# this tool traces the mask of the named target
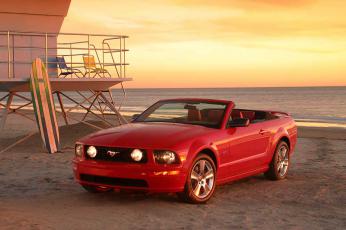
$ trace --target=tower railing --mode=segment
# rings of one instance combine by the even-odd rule
[[[48,69],[50,77],[77,78],[100,77],[123,78],[127,78],[127,67],[129,64],[126,60],[127,52],[129,51],[126,47],[126,41],[129,36],[119,35],[95,34],[71,33],[50,33],[28,32],[4,31],[0,31],[0,80],[6,78],[28,78],[30,74],[31,63],[35,58],[40,57],[44,62]]]

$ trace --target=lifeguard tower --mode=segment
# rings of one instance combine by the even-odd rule
[[[29,84],[31,65],[35,58],[40,58],[47,68],[52,92],[56,105],[56,111],[63,116],[66,124],[71,120],[83,122],[92,126],[96,126],[86,121],[86,117],[91,114],[110,126],[115,125],[104,117],[107,115],[114,115],[119,123],[127,122],[118,112],[119,108],[115,106],[115,102],[110,89],[120,86],[125,98],[125,90],[122,83],[132,80],[127,75],[128,64],[126,58],[128,50],[126,46],[127,36],[119,35],[100,34],[60,33],[60,29],[70,4],[70,0],[51,0],[47,1],[33,0],[22,1],[18,0],[7,1],[0,0],[1,5],[0,14],[0,102],[1,113],[0,129],[5,128],[6,116],[15,113],[29,119],[33,119],[20,111],[21,109],[30,107],[32,103]],[[84,112],[83,116],[77,119],[70,114],[77,109]],[[73,105],[66,108],[66,104]],[[72,95],[80,95],[75,97]]]

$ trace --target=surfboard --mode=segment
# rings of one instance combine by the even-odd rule
[[[49,153],[54,153],[60,151],[60,142],[59,131],[56,116],[55,106],[52,94],[51,89],[50,83],[47,71],[45,66],[41,59],[36,58],[32,64],[31,74],[30,81],[30,87],[34,111],[39,131],[40,131],[41,137],[44,144]]]

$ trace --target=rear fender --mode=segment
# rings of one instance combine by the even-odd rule
[[[271,144],[271,146],[269,152],[271,157],[271,159],[273,155],[280,140],[284,137],[285,137],[289,140],[290,140],[289,135],[286,129],[285,129],[281,127],[275,134],[272,139]]]

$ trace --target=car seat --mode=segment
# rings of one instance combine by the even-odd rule
[[[188,113],[187,120],[190,121],[201,121],[201,114],[200,110],[196,109],[188,109]]]
[[[248,118],[250,121],[250,123],[253,119],[254,121],[255,116],[255,112],[253,111],[243,111],[241,112],[243,116],[243,118]]]
[[[242,112],[238,111],[240,110],[235,109],[233,110],[232,111],[231,116],[232,120],[240,118],[243,118],[243,116]]]
[[[208,111],[207,121],[210,122],[216,123],[220,122],[223,115],[223,110],[213,109]]]

